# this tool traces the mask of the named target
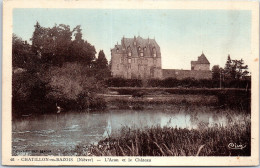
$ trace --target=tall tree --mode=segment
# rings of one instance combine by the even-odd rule
[[[30,39],[32,42],[32,50],[38,57],[39,58],[43,57],[42,56],[43,42],[44,37],[46,33],[46,29],[40,26],[39,22],[37,20],[35,27],[34,25],[35,29],[36,30],[34,30],[32,38]]]
[[[82,39],[82,28],[81,30],[80,26],[76,26],[73,30],[73,31],[75,38],[72,42],[70,46],[70,56],[69,61],[76,61],[84,64],[88,66],[90,66],[95,58],[96,51],[94,46],[93,46],[89,43],[86,41]]]
[[[249,73],[247,70],[248,69],[248,65],[244,65],[244,60],[242,59],[238,60],[232,60],[234,69],[235,69],[235,79],[239,80],[240,79],[245,76]]]
[[[232,78],[232,74],[231,76],[232,72],[232,61],[230,55],[228,55],[226,63],[224,69],[226,79],[227,78]]]
[[[72,32],[70,31],[70,27],[67,25],[61,24],[57,26],[57,25],[51,28],[46,28],[42,27],[37,21],[35,28],[32,38],[31,37],[32,43],[32,50],[38,57],[41,61],[43,63],[47,63],[53,65],[60,65],[64,62],[65,62],[67,57],[69,53],[68,50],[71,43],[72,36]]]
[[[247,71],[248,67],[247,65],[244,65],[244,61],[243,59],[237,60],[232,60],[230,57],[230,55],[228,55],[227,61],[225,65],[224,72],[225,70],[225,78],[227,79],[234,80],[238,80],[242,78],[248,74],[249,72]]]
[[[34,64],[34,56],[32,52],[31,51],[31,45],[26,42],[28,41],[23,41],[21,38],[14,34],[13,33],[12,40],[12,65],[14,69],[17,68],[23,68],[27,70],[31,70],[36,66],[32,65]]]
[[[98,56],[97,61],[96,59],[96,64],[97,68],[101,69],[105,69],[108,68],[108,62],[103,51],[104,50],[100,50]]]

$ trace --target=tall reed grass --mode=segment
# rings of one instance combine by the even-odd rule
[[[133,130],[127,127],[123,127],[119,135],[115,137],[109,137],[99,142],[98,145],[84,146],[77,146],[76,151],[77,155],[104,156],[250,156],[251,150],[250,140],[251,138],[251,125],[249,121],[244,124],[235,123],[227,127],[221,126],[207,127],[199,130],[197,129],[186,129],[167,127],[154,127],[141,130],[142,129],[137,129]],[[246,146],[242,149],[231,149],[228,145],[231,143]]]

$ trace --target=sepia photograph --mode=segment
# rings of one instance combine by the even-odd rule
[[[256,33],[253,21],[259,22],[251,8],[240,9],[243,2],[231,9],[209,8],[164,7],[167,2],[156,8],[156,2],[126,2],[120,5],[112,1],[105,7],[103,1],[97,2],[98,7],[88,7],[88,0],[84,6],[68,7],[70,3],[63,1],[64,7],[55,7],[45,4],[41,7],[25,5],[10,8],[9,2],[5,1],[11,15],[4,15],[4,21],[10,18],[11,30],[4,29],[4,33],[8,31],[9,42],[3,48],[8,48],[3,63],[8,67],[8,86],[9,90],[3,114],[8,116],[10,141],[10,155],[8,161],[37,166],[37,162],[46,161],[46,166],[56,161],[60,163],[72,161],[83,165],[89,162],[93,164],[133,165],[146,164],[153,165],[153,158],[187,158],[191,156],[202,159],[211,157],[235,159],[242,165],[253,165],[259,163],[258,152],[258,133],[254,134],[258,129],[258,102],[252,103],[258,99],[259,58],[258,51],[258,41],[253,40],[253,36],[258,36],[259,26]],[[254,157],[254,162],[243,162],[240,158],[245,159]],[[249,6],[258,5],[255,1],[244,3]],[[98,158],[98,163],[93,163],[93,158]],[[124,161],[121,157],[128,158],[128,164]],[[168,162],[168,166],[175,165],[175,162]],[[133,156],[134,164],[129,160]],[[52,160],[48,157],[59,157]]]

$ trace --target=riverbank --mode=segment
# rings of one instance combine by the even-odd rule
[[[141,109],[139,110],[145,109],[154,108],[158,107],[159,109],[166,108],[172,108],[172,106],[177,106],[175,105],[184,106],[190,106],[188,105],[197,106],[217,106],[218,102],[218,98],[216,96],[204,95],[179,95],[175,94],[173,95],[146,95],[142,97],[133,97],[130,95],[104,95],[105,99],[107,103],[107,108],[110,109],[137,109],[135,110]]]
[[[203,105],[219,107],[232,108],[238,108],[236,109],[251,111],[251,90],[235,88],[221,88],[223,89],[215,88],[149,88],[127,87],[110,87],[107,95],[105,95],[107,102],[118,105],[124,106],[128,104],[132,106],[136,104],[140,105],[157,104],[165,104],[188,105]]]
[[[250,89],[236,88],[198,88],[194,87],[190,88],[182,87],[166,88],[160,87],[110,87],[108,88],[110,92],[114,92],[114,94],[125,95],[131,95],[137,92],[141,92],[140,91],[150,95],[163,94],[169,95],[170,94],[194,94],[199,95],[197,94],[210,95],[216,95],[220,93],[226,93],[231,94],[238,93],[242,94],[243,93],[250,93],[251,91]]]

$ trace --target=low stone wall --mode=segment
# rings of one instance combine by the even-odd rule
[[[170,69],[163,69],[162,72],[163,79],[170,78],[183,79],[187,78],[204,79],[211,79],[212,77],[212,73],[211,71],[193,70],[186,70]]]

